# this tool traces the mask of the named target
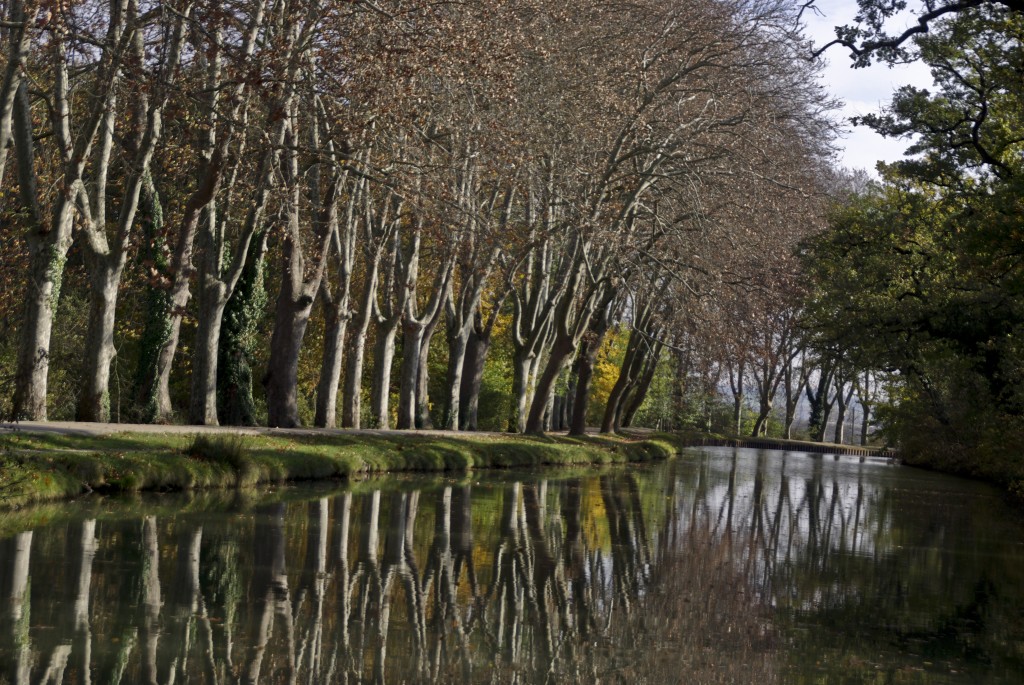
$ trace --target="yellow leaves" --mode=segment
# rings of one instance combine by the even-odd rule
[[[621,363],[625,353],[625,348],[628,341],[628,331],[620,329],[612,329],[606,335],[594,366],[594,373],[591,387],[589,408],[591,412],[595,413],[603,412],[611,392],[620,374]],[[600,418],[596,415],[589,417],[591,424]]]
[[[595,550],[608,550],[611,545],[610,532],[608,526],[607,514],[600,488],[600,481],[597,477],[584,481],[581,501],[582,517],[582,529],[587,548]]]

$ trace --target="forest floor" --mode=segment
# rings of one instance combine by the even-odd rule
[[[667,433],[571,437],[561,434],[530,436],[500,433],[472,433],[448,431],[418,431],[291,429],[69,423],[34,423],[0,424],[0,508],[8,509],[35,502],[72,498],[85,493],[189,490],[203,488],[232,488],[302,480],[356,479],[372,473],[464,471],[474,468],[502,468],[643,462],[666,458],[693,441],[687,435]]]

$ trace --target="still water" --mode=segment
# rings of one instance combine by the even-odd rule
[[[857,458],[715,448],[691,451],[658,466],[547,472],[474,473],[462,478],[390,478],[352,484],[125,500],[100,498],[8,516],[0,546],[0,684],[49,683],[507,683],[1024,683],[1024,521],[989,488],[961,480]]]

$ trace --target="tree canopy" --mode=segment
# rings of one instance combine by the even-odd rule
[[[828,231],[803,243],[804,263],[817,285],[810,307],[812,326],[820,339],[841,346],[862,366],[874,365],[893,373],[894,402],[889,422],[895,436],[919,456],[940,454],[959,469],[997,474],[1017,473],[1024,415],[1024,275],[1021,188],[1024,117],[1020,76],[1024,61],[1024,14],[990,3],[934,22],[928,35],[916,38],[921,58],[932,68],[935,90],[902,88],[884,113],[860,121],[889,137],[912,137],[908,158],[882,168],[882,179],[835,208]]]
[[[836,38],[812,51],[815,58],[834,46],[842,46],[849,51],[855,66],[863,67],[875,60],[891,62],[904,61],[911,58],[913,45],[916,38],[929,32],[946,17],[968,12],[980,8],[993,7],[1004,8],[1017,12],[1024,10],[1024,3],[1019,0],[923,0],[911,4],[905,0],[857,0],[858,10],[853,23],[835,27]],[[892,32],[890,25],[895,18],[903,17],[910,13],[912,20],[906,28]],[[819,11],[819,0],[810,0],[802,4],[802,11]]]

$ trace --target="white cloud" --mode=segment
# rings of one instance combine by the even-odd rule
[[[853,69],[848,55],[841,46],[833,46],[825,55],[827,63],[822,73],[823,82],[831,93],[844,103],[837,116],[845,122],[851,117],[878,112],[889,102],[894,91],[902,85],[913,85],[927,88],[933,84],[928,68],[919,62],[891,67],[877,64],[865,68]],[[850,168],[863,168],[873,173],[877,160],[894,161],[901,158],[910,141],[884,138],[864,127],[853,127],[848,123],[844,123],[849,133],[838,142],[840,164]],[[851,23],[857,8],[855,0],[826,0],[819,3],[821,14],[806,13],[807,35],[819,46],[835,38],[834,26]]]

